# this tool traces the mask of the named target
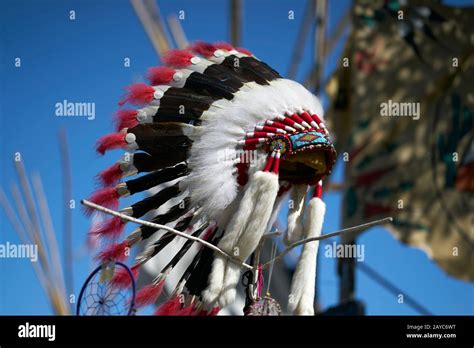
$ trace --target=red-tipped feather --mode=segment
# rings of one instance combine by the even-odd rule
[[[185,307],[180,310],[179,310],[174,314],[177,316],[189,316],[194,315],[196,311],[196,307],[192,304]]]
[[[215,316],[219,313],[220,309],[220,307],[214,307],[210,312],[208,315],[211,316]]]
[[[170,66],[181,68],[183,68],[190,65],[191,64],[191,60],[194,56],[192,53],[186,50],[180,50],[172,49],[174,50],[170,50],[163,55],[161,59],[164,64]]]
[[[172,316],[176,315],[176,313],[180,311],[182,307],[181,298],[177,295],[167,301],[158,307],[154,314],[158,316]]]
[[[101,252],[96,256],[96,260],[100,261],[103,263],[111,260],[118,261],[123,261],[128,257],[129,253],[129,245],[127,241],[123,241],[125,242],[118,243],[114,243]]]
[[[111,187],[107,187],[99,190],[95,192],[90,196],[88,200],[96,204],[112,209],[116,210],[118,208],[118,204],[119,194],[115,188]],[[87,207],[86,210],[87,215],[90,215],[94,210],[94,209]]]
[[[219,49],[229,51],[234,50],[234,47],[231,45],[225,42],[216,42],[218,43],[214,43],[213,46]]]
[[[163,289],[164,283],[164,279],[157,284],[150,284],[141,289],[141,290],[137,292],[135,301],[135,305],[137,308],[142,307],[155,302],[161,294]]]
[[[241,47],[238,47],[234,49],[238,50],[237,51],[243,54],[251,56],[253,55],[250,51],[246,49]]]
[[[164,67],[160,66],[161,67],[152,67],[148,69],[148,75],[147,77],[152,84],[155,85],[162,85],[170,83],[173,79],[173,77],[176,72],[176,70],[168,67]]]
[[[99,139],[97,143],[96,150],[99,154],[104,155],[106,151],[114,149],[126,147],[127,143],[125,139],[126,133],[113,133],[104,136]]]
[[[128,92],[119,103],[120,107],[121,106],[128,102],[135,105],[141,105],[149,103],[153,100],[153,96],[155,91],[152,87],[144,83],[139,83],[131,85],[126,88]]]
[[[97,178],[103,186],[111,186],[116,184],[119,182],[123,175],[123,173],[121,169],[119,164],[114,164],[97,175]]]
[[[137,110],[128,109],[124,109],[116,112],[115,116],[116,128],[117,131],[120,131],[125,128],[131,128],[135,127],[138,123],[137,118],[136,118],[138,113]]]
[[[214,45],[202,41],[198,41],[193,43],[190,47],[191,50],[197,54],[201,55],[205,57],[208,57],[212,56],[217,49]]]
[[[205,310],[201,310],[195,315],[202,316],[216,316],[220,310],[220,307],[213,307],[211,311]]]
[[[91,229],[90,233],[103,237],[118,238],[123,231],[125,226],[125,222],[119,217],[114,217],[99,224]]]
[[[124,268],[119,268],[115,273],[111,281],[111,285],[116,288],[128,288],[131,284],[132,280],[128,271]],[[136,265],[131,268],[131,270],[134,280],[138,278],[139,269],[139,265]]]

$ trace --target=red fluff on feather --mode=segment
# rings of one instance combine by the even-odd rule
[[[125,222],[119,217],[114,217],[103,222],[92,228],[90,232],[92,234],[98,235],[102,237],[106,237],[115,238],[119,237],[123,231],[125,226]]]
[[[107,187],[99,190],[95,192],[90,196],[88,200],[96,204],[112,209],[116,210],[118,208],[118,204],[119,194],[115,188],[111,187]],[[86,214],[89,215],[95,210],[89,207],[86,207]]]
[[[152,102],[155,90],[150,86],[144,83],[138,83],[129,86],[126,88],[128,92],[122,99],[119,103],[120,107],[121,106],[128,102],[135,105],[142,105]]]
[[[117,269],[111,281],[111,285],[116,288],[126,288],[130,286],[132,280],[129,273],[127,269],[123,268],[118,268],[120,269]],[[136,265],[131,268],[131,271],[134,279],[136,280],[138,278],[139,268],[140,265]]]
[[[250,51],[246,49],[241,47],[238,47],[234,49],[238,50],[237,51],[243,54],[251,56],[253,55]]]
[[[220,310],[220,307],[215,307],[210,310],[212,311],[205,310],[201,310],[195,315],[202,316],[216,316]]]
[[[139,291],[137,292],[135,300],[135,305],[137,308],[154,303],[158,298],[161,294],[163,289],[164,283],[164,279],[157,284],[150,284],[144,287]]]
[[[181,299],[179,295],[176,295],[158,307],[154,314],[158,316],[172,316],[176,315],[176,313],[180,311],[182,307]]]
[[[123,261],[128,257],[129,253],[129,245],[127,241],[125,241],[121,243],[114,243],[101,252],[96,256],[96,260],[103,262],[110,261],[110,260],[119,261]]]
[[[196,53],[205,57],[209,57],[212,56],[217,49],[214,45],[202,41],[198,41],[193,43],[190,47],[191,50]]]
[[[160,66],[161,67],[152,67],[148,69],[148,75],[147,77],[152,84],[155,85],[162,85],[167,84],[173,80],[173,77],[176,72],[176,70],[168,67],[164,67]]]
[[[115,116],[116,128],[117,131],[120,131],[125,128],[131,128],[135,127],[138,123],[137,118],[136,119],[138,112],[137,110],[128,109],[124,109],[116,112]]]
[[[234,48],[233,46],[225,42],[217,42],[212,45],[219,49],[229,51],[233,50]]]
[[[180,310],[179,310],[174,314],[177,316],[190,316],[195,315],[196,309],[197,308],[193,305],[195,304],[192,304],[185,307]]]
[[[121,169],[119,164],[114,164],[97,175],[97,178],[103,186],[111,186],[116,184],[119,182],[123,175],[123,173]]]
[[[208,315],[211,316],[215,316],[219,313],[220,309],[220,307],[214,307],[210,312]]]
[[[181,68],[191,65],[191,60],[194,56],[192,53],[186,50],[178,50],[174,49],[168,51],[163,55],[161,59],[164,64],[170,66]]]
[[[99,139],[96,146],[96,150],[99,154],[104,155],[106,151],[114,149],[126,147],[127,143],[125,139],[126,133],[113,133],[104,136]]]

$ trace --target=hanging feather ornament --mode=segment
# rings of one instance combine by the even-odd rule
[[[151,189],[154,194],[119,210],[124,214],[136,218],[147,216],[155,224],[164,224],[207,241],[234,257],[230,259],[208,248],[191,248],[193,240],[187,240],[165,268],[157,271],[159,278],[138,292],[136,303],[142,306],[156,301],[169,272],[190,252],[194,255],[171,298],[156,311],[160,315],[216,315],[219,310],[234,301],[242,265],[256,249],[277,215],[285,192],[291,189],[295,207],[289,214],[286,243],[320,234],[325,206],[318,193],[305,208],[305,196],[311,186],[319,187],[320,180],[331,172],[336,155],[323,119],[323,110],[318,99],[298,83],[281,77],[274,69],[254,56],[250,51],[223,43],[210,44],[198,41],[185,50],[171,50],[161,58],[165,66],[150,68],[147,76],[151,84],[140,83],[128,87],[120,103],[138,106],[120,109],[116,114],[116,131],[97,141],[97,152],[102,155],[121,149],[127,152],[116,163],[98,174],[98,181],[104,186],[90,197],[92,202],[114,209],[119,209],[121,199]],[[140,241],[153,240],[135,259],[134,271],[179,238],[174,234],[142,225],[130,233],[121,241],[117,240],[127,227],[126,221],[115,217],[97,226],[92,232],[101,238],[114,240],[98,255],[98,260],[123,260],[123,250],[135,247]],[[293,280],[292,291],[297,301],[292,308],[295,314],[311,314],[314,292],[314,272],[317,243],[308,243],[304,249]],[[279,305],[269,297],[259,298],[250,311],[255,313],[280,314]],[[118,286],[126,286],[124,277],[117,275],[113,282]],[[124,181],[128,177],[136,175],[140,177]]]

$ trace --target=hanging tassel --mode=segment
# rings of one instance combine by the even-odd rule
[[[250,179],[238,209],[229,224],[225,234],[217,246],[231,254],[235,254],[235,250],[239,250],[236,257],[243,261],[247,259],[256,248],[265,231],[272,212],[279,188],[278,176],[280,153],[274,151],[269,157],[263,171],[256,172]],[[236,295],[236,289],[240,276],[240,266],[220,255],[216,255],[209,279],[209,285],[203,293],[203,301],[206,307],[211,308],[217,304],[222,308],[233,302]]]
[[[288,306],[289,310],[296,315],[314,315],[315,278],[316,276],[316,264],[319,242],[316,241],[305,244],[292,279],[290,295],[290,300]],[[322,186],[318,188],[321,184],[321,181],[315,189],[314,197],[310,200],[307,215],[305,222],[303,238],[311,238],[320,236],[321,232],[326,208],[325,203],[321,200],[322,190]]]
[[[294,185],[293,189],[291,193],[291,199],[293,202],[294,206],[289,209],[288,216],[288,225],[284,240],[285,244],[289,245],[301,239],[303,230],[304,205],[308,187],[306,185]]]

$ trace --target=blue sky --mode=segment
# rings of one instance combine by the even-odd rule
[[[94,190],[94,175],[115,161],[121,154],[117,151],[100,158],[95,154],[94,145],[97,138],[112,130],[112,117],[125,85],[141,80],[147,68],[158,64],[157,56],[129,2],[124,0],[40,1],[9,0],[2,1],[0,15],[0,66],[2,78],[0,84],[0,184],[8,194],[15,175],[13,164],[13,154],[20,151],[29,172],[39,172],[42,178],[60,245],[63,220],[60,157],[57,136],[59,129],[66,129],[70,145],[74,199],[78,202]],[[420,251],[401,244],[382,228],[373,228],[358,240],[365,245],[365,262],[394,283],[436,314],[474,314],[474,285],[450,278]],[[299,26],[307,2],[300,0],[255,0],[245,2],[243,33],[243,45],[282,73],[286,73]],[[27,259],[0,259],[0,314],[48,314],[53,313]],[[184,10],[186,17],[182,24],[189,40],[223,41],[229,38],[228,1],[159,0],[162,13],[166,15]],[[359,271],[357,275],[357,297],[366,303],[368,314],[392,315],[417,314],[405,304],[399,304],[396,297],[386,291]],[[75,259],[74,275],[76,294],[91,268],[90,255],[83,253],[89,221],[77,207],[73,212]],[[319,286],[320,301],[324,309],[338,302],[338,283],[335,259],[321,258]],[[96,119],[88,120],[84,117],[55,117],[55,104],[66,99],[71,102],[95,102]],[[341,194],[331,193],[325,197],[328,206],[324,233],[339,229]],[[0,243],[11,242],[16,244],[19,240],[4,214],[0,210]],[[329,31],[332,30],[350,1],[330,1]],[[311,59],[311,46],[307,44],[305,50],[298,78],[305,76],[309,70]],[[335,67],[340,45],[327,61],[328,72]],[[340,166],[336,171],[335,180],[343,180]],[[295,21],[288,21],[289,10],[295,11]],[[76,18],[73,22],[69,18],[69,10],[76,11]],[[131,67],[124,67],[124,58],[131,58]],[[16,57],[21,58],[21,68],[14,67]]]

